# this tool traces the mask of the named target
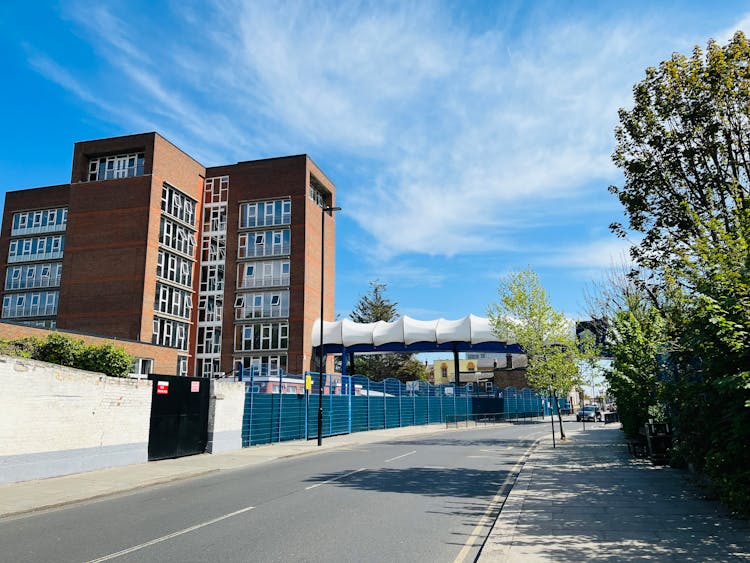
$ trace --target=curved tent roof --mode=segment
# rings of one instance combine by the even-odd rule
[[[495,335],[488,319],[470,314],[462,319],[454,320],[439,319],[424,321],[404,316],[393,322],[356,323],[347,319],[333,322],[323,321],[323,344],[325,352],[351,351],[356,352],[381,351],[480,350],[503,351],[516,351],[518,346],[501,340]],[[317,348],[320,343],[320,318],[312,325],[312,344]]]

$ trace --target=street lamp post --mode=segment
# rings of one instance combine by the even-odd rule
[[[324,319],[324,297],[325,291],[324,280],[325,262],[324,264],[325,250],[325,214],[329,213],[331,216],[333,212],[341,210],[341,207],[321,206],[321,286],[320,309],[320,329],[319,352],[319,386],[318,397],[319,401],[318,410],[318,426],[317,445],[322,447],[323,403],[322,405],[323,395],[324,360],[323,341]]]

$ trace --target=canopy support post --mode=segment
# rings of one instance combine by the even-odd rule
[[[453,347],[454,370],[455,378],[454,376],[455,386],[457,390],[460,385],[460,367],[459,363],[458,352],[455,345]]]

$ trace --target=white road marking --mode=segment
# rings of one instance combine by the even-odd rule
[[[416,453],[416,450],[400,455],[384,461],[387,463],[413,454]]]
[[[524,462],[529,456],[531,451],[539,440],[536,440],[524,453],[519,460],[514,466],[498,490],[497,494],[492,498],[480,520],[468,538],[464,546],[454,560],[454,563],[462,563],[472,548],[477,547],[474,542],[482,533],[487,528],[492,526],[492,514],[500,507],[501,509],[504,502],[503,497],[508,495],[504,495],[504,490],[518,474]]]
[[[102,557],[91,561],[88,563],[97,563],[106,561],[117,558],[122,556],[145,548],[168,540],[201,528],[244,513],[253,509],[256,507],[250,506],[190,527],[135,546]]]
[[[329,483],[334,482],[345,477],[349,476],[361,471],[365,470],[367,468],[361,468],[359,469],[340,476],[333,478],[323,482],[309,486],[304,490],[310,490]]]

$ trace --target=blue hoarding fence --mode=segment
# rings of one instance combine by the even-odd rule
[[[476,386],[430,385],[426,380],[403,383],[395,379],[375,381],[361,375],[323,374],[323,422],[320,430],[322,437],[373,430],[453,421],[487,413],[501,413],[504,418],[511,421],[548,414],[543,398],[528,389],[518,391],[513,387],[490,393],[477,391]],[[289,374],[280,369],[273,373],[247,369],[239,376],[246,384],[245,406],[243,420],[243,447],[298,439],[313,439],[318,436],[319,372],[310,372],[300,375]]]

